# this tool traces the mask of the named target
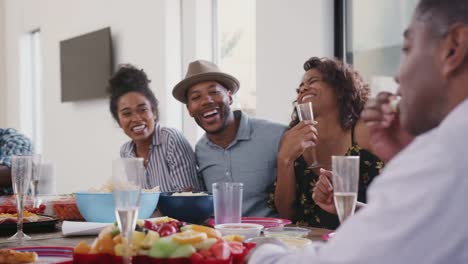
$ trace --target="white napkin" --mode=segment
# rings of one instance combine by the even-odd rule
[[[112,223],[108,223],[86,222],[64,221],[63,220],[62,227],[62,232],[64,236],[71,236],[92,235],[97,235],[104,228],[108,226],[112,225]]]

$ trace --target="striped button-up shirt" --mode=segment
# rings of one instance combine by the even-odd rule
[[[170,128],[160,127],[159,123],[156,123],[154,131],[147,164],[146,168],[145,177],[144,188],[150,189],[159,186],[162,192],[181,191],[190,188],[194,190],[202,190],[203,188],[197,173],[196,161],[194,153],[189,143],[183,135],[178,130]],[[121,157],[136,157],[135,146],[134,141],[129,141],[121,147]]]

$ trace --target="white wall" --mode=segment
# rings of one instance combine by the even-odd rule
[[[5,34],[5,18],[4,1],[0,1],[0,128],[5,126],[6,120],[7,111],[6,100],[6,89],[5,84],[6,84],[5,80],[6,76],[5,71]]]
[[[5,0],[5,49],[0,49],[0,55],[5,51],[6,78],[6,91],[0,90],[0,104],[6,100],[7,114],[2,122],[0,113],[0,127],[19,127],[19,100],[20,75],[19,70],[19,41],[22,35],[40,27],[42,38],[43,72],[43,123],[44,132],[43,153],[46,159],[56,163],[57,190],[65,193],[100,185],[110,176],[112,159],[118,156],[120,145],[127,139],[111,118],[107,99],[70,103],[60,103],[60,72],[59,41],[107,26],[111,26],[117,63],[130,62],[145,69],[152,80],[151,86],[160,102],[161,123],[168,126],[182,128],[191,135],[185,135],[194,143],[196,129],[187,127],[187,117],[182,121],[182,113],[187,111],[171,97],[172,86],[181,78],[189,61],[209,56],[197,36],[209,34],[205,19],[195,19],[196,14],[208,14],[210,10],[199,10],[210,0],[195,0],[203,5],[193,5],[194,0],[98,0]],[[302,63],[311,56],[333,56],[333,0],[257,0],[257,105],[259,117],[284,123],[288,123],[296,87],[303,72]],[[195,31],[181,30],[181,25],[192,25]],[[190,14],[188,18],[180,20],[182,2],[183,14]],[[3,37],[0,30],[0,42]]]
[[[333,19],[334,9],[333,0],[296,0],[292,1],[282,0],[257,0],[257,87],[257,117],[264,118],[280,122],[285,124],[289,123],[292,110],[292,102],[295,98],[295,90],[298,86],[303,73],[303,63],[311,56],[323,56],[332,57],[334,53],[334,24]]]
[[[120,145],[127,139],[112,119],[108,109],[108,99],[101,99],[71,103],[60,103],[60,70],[59,41],[108,26],[111,26],[117,63],[131,62],[145,69],[151,80],[151,86],[160,102],[161,109],[168,109],[168,98],[172,96],[166,87],[170,81],[167,77],[171,69],[180,70],[180,61],[168,61],[172,49],[168,48],[165,39],[170,32],[178,32],[179,28],[172,28],[166,22],[180,11],[173,3],[179,1],[167,0],[162,1],[146,0],[132,1],[118,0],[82,0],[78,1],[68,0],[6,0],[7,45],[6,43],[8,72],[7,85],[8,114],[5,125],[15,127],[19,125],[18,87],[20,87],[19,79],[19,56],[18,43],[21,35],[40,27],[42,38],[43,70],[43,93],[44,137],[43,152],[45,159],[53,161],[56,167],[57,189],[61,192],[70,192],[102,184],[110,176],[112,159],[118,156]],[[161,120],[163,124],[169,119],[171,112],[161,111]]]

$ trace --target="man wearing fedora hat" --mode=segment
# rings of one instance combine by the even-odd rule
[[[259,119],[250,118],[241,111],[232,111],[230,107],[233,101],[232,97],[239,89],[239,81],[233,76],[223,72],[213,62],[198,60],[189,64],[186,77],[173,88],[173,95],[176,99],[185,104],[190,114],[201,128],[205,130],[205,135],[200,139],[195,148],[199,169],[208,191],[212,191],[212,184],[216,182],[240,182],[244,183],[243,198],[243,216],[275,216],[274,212],[267,204],[269,187],[273,184],[276,177],[276,167],[277,153],[281,137],[286,128],[286,126]]]

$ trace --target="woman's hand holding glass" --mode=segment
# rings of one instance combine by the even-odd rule
[[[328,212],[333,214],[337,214],[336,208],[334,202],[334,197],[332,179],[332,172],[324,169],[320,169],[319,179],[316,183],[313,192],[312,197],[314,201],[319,207]]]
[[[278,156],[280,160],[286,160],[290,162],[293,162],[304,153],[305,150],[315,146],[316,144],[318,132],[314,126],[314,121],[306,120],[297,124],[297,125],[285,132],[281,140],[280,150]]]

